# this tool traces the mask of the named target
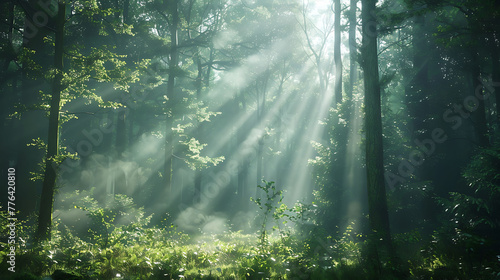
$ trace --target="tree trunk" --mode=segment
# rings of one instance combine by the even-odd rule
[[[238,158],[238,193],[240,197],[240,201],[243,207],[247,207],[249,200],[249,196],[247,196],[248,190],[248,174],[249,164],[248,159],[245,154],[245,157]],[[244,127],[248,126],[242,126],[236,127],[237,141],[237,145],[242,145],[245,141],[248,136],[248,130]],[[236,110],[240,110],[245,113],[247,109],[244,95],[238,92],[234,100],[235,104]],[[241,108],[240,104],[241,102]]]
[[[425,130],[426,120],[427,116],[428,102],[426,101],[424,92],[429,88],[428,75],[429,70],[428,55],[429,47],[427,41],[425,30],[425,16],[420,15],[415,18],[412,38],[412,43],[414,47],[413,60],[413,67],[415,74],[411,83],[408,101],[408,106],[409,112],[412,117],[411,127],[411,131],[418,133]],[[418,138],[420,135],[413,134],[413,138]]]
[[[129,9],[130,11],[130,0],[124,0],[123,3],[123,22],[126,24],[130,24]]]
[[[172,18],[170,26],[170,34],[171,44],[169,66],[169,74],[167,84],[167,96],[169,99],[167,103],[170,108],[167,108],[166,136],[165,149],[164,179],[166,190],[172,195],[172,165],[174,145],[173,146],[174,137],[172,127],[173,129],[174,108],[176,104],[176,99],[174,91],[175,87],[175,77],[178,66],[177,33],[179,20],[178,9],[178,0],[167,1]]]
[[[351,100],[352,98],[354,86],[357,80],[357,71],[356,66],[357,56],[356,35],[356,31],[357,25],[356,18],[357,0],[350,0],[350,9],[348,18],[349,22],[349,56],[350,54],[349,85],[347,91],[348,96]]]
[[[196,81],[197,97],[198,101],[201,101],[202,85],[203,70],[199,51],[200,52],[199,48],[198,48],[195,55],[197,66],[197,72],[198,70]],[[201,195],[202,170],[195,170],[194,191],[194,196],[197,197]],[[201,124],[202,123],[198,122],[198,128],[196,129],[197,133],[196,138],[199,139],[202,133],[202,129]]]
[[[336,104],[342,103],[342,71],[341,48],[341,28],[340,24],[341,12],[341,0],[335,0],[334,3],[335,16],[334,23],[334,51],[335,73],[335,90],[334,88]]]
[[[468,25],[471,30],[471,38],[472,44],[469,49],[471,58],[470,72],[472,83],[471,95],[477,97],[483,96],[484,89],[480,79],[481,77],[481,73],[479,51],[479,47],[483,42],[487,43],[478,35],[482,33],[483,29],[478,23],[469,17],[468,20]],[[486,110],[484,98],[476,98],[478,104],[470,104],[476,111],[472,110],[472,114],[474,119],[474,127],[479,147],[485,147],[489,145],[488,127],[486,116]]]
[[[2,70],[6,76],[8,68],[8,67],[14,56],[14,50],[12,42],[13,42],[13,37],[14,15],[14,1],[11,1],[8,5],[8,15],[7,24],[9,25],[8,29],[7,38],[7,53],[5,57],[4,64]]]
[[[3,78],[3,82],[7,83],[7,80],[12,79],[12,89],[16,88],[15,79],[17,73],[9,73],[8,70],[10,63],[15,55],[13,45],[13,36],[14,14],[14,1],[9,2],[11,3],[6,3],[0,7],[8,9],[8,17],[7,22],[9,26],[7,33],[7,38],[6,47],[3,56],[4,60],[2,69],[0,73],[2,74]],[[0,102],[2,102],[2,109],[0,124],[2,128],[5,127],[6,117],[9,111],[8,109],[11,103],[6,101],[9,99],[6,91],[2,91],[0,94]],[[11,96],[15,96],[15,90],[13,91],[14,95]],[[2,141],[5,139],[2,137]],[[2,146],[2,150],[5,148]]]
[[[128,143],[127,130],[127,110],[124,108],[119,108],[117,111],[116,141],[115,142],[116,147],[117,159],[122,159],[125,151],[126,151]],[[117,11],[115,14],[115,19],[117,22],[121,20],[124,24],[130,24],[129,21],[128,9],[129,7],[129,0],[124,0],[122,7],[118,1],[115,4]],[[118,37],[120,44],[123,48],[126,52],[128,40],[127,35],[121,33]],[[127,56],[126,60],[128,65],[132,63],[130,56]],[[127,93],[123,91],[119,91],[119,94],[125,95]],[[124,190],[125,190],[127,186],[118,186]],[[122,12],[120,12],[120,8],[122,8]],[[122,17],[120,20],[120,15]]]
[[[385,185],[384,183],[383,156],[383,146],[380,91],[377,49],[377,36],[375,10],[376,0],[362,0],[362,27],[363,31],[362,44],[362,65],[364,73],[365,103],[366,158],[368,199],[370,233],[369,234],[369,258],[372,262],[374,269],[380,273],[380,264],[378,257],[381,252],[392,253],[392,246],[389,223]]]
[[[56,171],[57,165],[56,158],[58,154],[59,146],[59,119],[61,91],[63,90],[62,85],[64,31],[65,15],[65,4],[59,3],[56,21],[55,40],[55,47],[54,64],[56,71],[53,81],[52,88],[52,95],[50,107],[48,139],[45,172],[42,190],[37,232],[35,237],[37,242],[45,240],[50,240],[51,223],[52,219],[53,203],[56,178]]]
[[[492,18],[490,19],[493,27],[492,30],[494,31],[489,34],[489,47],[492,64],[492,69],[491,74],[492,84],[487,86],[488,91],[492,96],[494,92],[496,106],[494,109],[496,112],[496,121],[495,138],[494,140],[496,144],[500,139],[500,45],[498,44],[498,40],[500,37],[500,32],[498,27],[500,27],[500,16],[498,13],[494,13]],[[496,3],[499,3],[500,1],[497,0]]]
[[[492,47],[490,48],[492,61],[492,81],[495,88],[494,88],[496,103],[497,128],[498,129],[500,129],[500,87],[498,87],[498,83],[500,83],[500,73],[499,48],[495,42],[492,42]]]
[[[257,147],[257,160],[256,167],[257,185],[262,184],[263,176],[262,172],[264,163],[263,159],[264,145],[265,129],[264,118],[266,106],[266,96],[267,86],[270,74],[269,69],[264,72],[264,76],[262,81],[256,83],[257,109],[257,126],[259,129],[259,133]],[[260,191],[258,187],[256,189],[256,197],[259,198]],[[259,85],[261,82],[261,87],[259,90]]]
[[[262,163],[263,143],[262,134],[260,134],[259,136],[258,134],[257,146],[256,169],[256,183],[255,187],[262,184]],[[257,126],[259,130],[263,128],[262,125],[262,118],[263,104],[261,104],[260,99],[260,92],[258,88],[258,83],[256,82],[255,88],[256,86],[257,106]],[[260,198],[260,192],[258,187],[256,187],[256,195],[255,193],[256,198]]]
[[[492,74],[491,78],[493,83],[495,93],[497,120],[497,129],[500,130],[500,88],[497,83],[500,83],[500,67],[499,54],[498,56],[499,49],[495,43],[493,43],[494,48],[493,46],[491,49],[492,70]],[[500,134],[500,133],[497,132],[497,134]]]
[[[117,122],[116,129],[115,134],[116,132],[116,138],[115,145],[117,155],[117,159],[122,159],[124,153],[126,149],[127,142],[126,119],[126,113],[125,108],[121,108],[117,110]],[[126,94],[122,92],[121,94]]]
[[[405,98],[410,117],[408,130],[411,131],[411,141],[413,144],[416,140],[424,137],[423,133],[429,130],[430,123],[426,120],[430,106],[426,93],[430,87],[429,82],[429,57],[435,55],[431,51],[431,47],[428,40],[426,30],[426,19],[424,15],[418,15],[414,20],[412,34],[413,55],[412,56],[413,71],[414,75],[411,79]],[[424,164],[416,167],[413,174],[418,178],[422,180],[430,180],[431,175],[431,171],[424,162]]]

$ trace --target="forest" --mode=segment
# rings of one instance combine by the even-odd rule
[[[215,279],[378,279],[443,280],[500,279],[500,0],[35,0],[2,0],[0,4],[0,170],[2,185],[0,189],[0,278],[8,280]]]

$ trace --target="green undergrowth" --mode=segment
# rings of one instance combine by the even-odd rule
[[[283,192],[278,190],[271,181],[260,187],[264,192],[266,197],[252,200],[258,208],[257,222],[259,226],[253,234],[240,231],[228,231],[218,234],[203,234],[191,236],[181,232],[173,225],[166,221],[156,225],[150,225],[151,217],[145,214],[143,209],[135,205],[131,199],[123,195],[110,196],[105,202],[98,202],[88,193],[77,192],[63,198],[59,210],[85,213],[86,219],[77,222],[84,223],[88,231],[84,233],[77,231],[72,224],[66,224],[56,219],[53,226],[51,240],[37,245],[32,244],[33,222],[18,222],[15,267],[14,273],[8,271],[7,255],[10,244],[0,243],[3,248],[0,254],[0,279],[48,279],[83,279],[87,280],[130,279],[341,279],[375,279],[374,272],[367,269],[365,255],[366,239],[364,234],[358,231],[356,223],[352,222],[334,234],[329,234],[316,225],[313,217],[316,206],[298,203],[292,207],[283,204]],[[410,232],[394,235],[396,251],[401,258],[402,267],[395,268],[386,256],[381,256],[382,279],[496,279],[500,271],[497,261],[467,263],[452,253],[455,247],[464,243],[449,243],[446,238],[454,242],[455,237],[443,229],[435,232],[431,240],[425,240],[417,229]],[[8,232],[8,224],[2,216],[2,233]]]

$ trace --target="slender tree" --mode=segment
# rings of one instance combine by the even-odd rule
[[[262,132],[259,136],[258,142],[257,153],[256,173],[257,177],[257,185],[261,184],[263,179],[262,175],[263,165],[264,139],[265,136],[263,131],[265,126],[263,119],[266,111],[266,96],[267,86],[269,79],[270,72],[268,68],[268,70],[264,72],[264,76],[262,77],[262,81],[256,81],[256,85],[255,89],[257,101],[257,126]],[[259,191],[259,187],[256,190],[258,198]]]
[[[7,13],[7,19],[8,29],[6,33],[7,37],[7,41],[5,45],[4,58],[3,66],[0,73],[7,73],[8,67],[10,63],[15,56],[14,55],[13,41],[14,19],[14,10],[15,4],[14,6],[14,1],[9,1],[9,2],[2,4],[2,6],[1,7],[6,9]]]
[[[349,83],[347,91],[346,91],[350,99],[352,97],[354,85],[357,80],[357,69],[356,65],[357,61],[357,50],[356,37],[357,19],[356,21],[357,0],[350,0],[350,5],[348,17],[349,25],[349,54],[350,58],[349,65]]]
[[[490,40],[490,54],[492,62],[492,79],[494,83],[500,83],[500,59],[499,57],[500,49],[494,39],[494,35]],[[500,127],[500,102],[497,101],[500,100],[500,89],[498,86],[494,89],[496,101],[497,99],[496,106],[497,126]]]
[[[63,88],[62,82],[63,74],[63,67],[64,51],[63,47],[64,41],[65,3],[59,3],[56,19],[54,64],[55,72],[52,84],[52,94],[50,106],[47,152],[45,163],[45,174],[43,182],[39,215],[38,220],[38,226],[36,236],[36,241],[42,241],[50,238],[54,193],[56,181],[57,158],[59,149],[59,119],[61,95]]]
[[[203,67],[200,52],[200,48],[197,48],[195,52],[195,59],[197,67],[197,76],[195,82],[197,99],[200,100],[202,99],[203,79]],[[202,174],[201,170],[195,170],[194,187],[194,193],[195,197],[201,195]],[[197,132],[197,138],[203,137],[203,128],[199,121],[197,124],[198,127]]]
[[[170,106],[167,109],[166,136],[165,147],[164,180],[166,189],[172,194],[172,165],[174,146],[173,120],[174,119],[173,110],[176,98],[174,91],[175,91],[175,79],[178,66],[179,55],[178,52],[178,35],[177,37],[179,23],[178,0],[174,0],[172,1],[165,1],[169,11],[171,18],[169,23],[170,39],[169,70],[167,84],[167,95],[168,99],[167,106]]]
[[[336,103],[342,103],[342,70],[341,47],[341,27],[340,23],[341,15],[341,0],[334,0],[334,11],[335,15],[334,24],[334,52],[335,74],[335,83],[334,87],[335,97]]]
[[[471,44],[468,51],[471,57],[470,60],[471,63],[470,72],[471,83],[472,87],[471,94],[477,96],[483,96],[483,87],[480,81],[481,75],[481,66],[479,46],[483,43],[482,39],[479,35],[483,33],[479,20],[473,20],[470,15],[468,18],[468,25],[471,31]],[[485,147],[489,145],[488,132],[488,123],[486,117],[486,108],[484,98],[478,98],[477,101],[478,102],[476,111],[472,113],[475,115],[475,123],[476,137],[480,146]]]
[[[364,74],[365,102],[366,161],[368,198],[369,218],[370,231],[369,236],[369,258],[372,262],[373,268],[378,271],[379,278],[381,270],[380,271],[379,253],[384,252],[391,253],[392,246],[388,215],[386,193],[384,180],[383,157],[383,146],[380,90],[377,47],[377,21],[375,13],[376,4],[377,0],[362,0],[362,47],[361,51],[362,59],[362,66]]]

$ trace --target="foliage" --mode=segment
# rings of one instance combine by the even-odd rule
[[[134,237],[139,237],[140,233],[135,231],[148,225],[152,216],[144,217],[143,208],[136,208],[131,199],[123,195],[118,194],[113,196],[109,196],[102,207],[96,200],[88,196],[85,196],[75,203],[75,208],[83,210],[90,219],[89,231],[91,238],[91,242],[103,248],[111,247],[121,241],[125,236],[130,235],[134,241]]]
[[[451,192],[449,199],[437,198],[438,203],[444,208],[443,226],[434,232],[431,246],[425,251],[427,259],[431,267],[447,271],[451,276],[454,271],[459,271],[461,275],[479,279],[500,273],[500,266],[497,258],[500,245],[495,237],[500,225],[498,218],[499,210],[497,201],[500,197],[500,184],[498,172],[500,165],[500,150],[498,146],[482,148],[462,173],[470,189],[465,193]]]
[[[265,186],[258,185],[258,188],[264,191],[265,195],[265,201],[260,198],[255,199],[250,197],[250,200],[256,204],[263,213],[261,227],[259,236],[260,240],[260,246],[264,246],[268,242],[267,223],[268,218],[272,213],[272,218],[277,221],[284,216],[284,212],[288,210],[286,205],[282,203],[283,199],[283,190],[277,190],[273,182],[269,182],[263,181],[265,184]]]
[[[53,162],[58,165],[62,163],[64,160],[69,159],[75,160],[79,158],[77,153],[71,153],[67,151],[66,147],[60,146],[59,149],[59,154],[53,158]],[[38,170],[29,172],[31,176],[30,180],[34,181],[38,180],[43,181],[43,177],[45,172],[47,158],[44,156],[41,162],[38,163]],[[31,143],[27,144],[28,147],[31,146],[37,149],[43,151],[45,155],[47,151],[47,145],[41,138],[32,139]]]
[[[344,203],[349,192],[346,190],[352,185],[356,185],[356,181],[361,178],[348,178],[348,174],[354,172],[348,167],[357,167],[356,172],[365,172],[362,168],[361,145],[360,140],[361,128],[359,124],[360,119],[357,115],[357,104],[360,104],[361,95],[356,86],[356,91],[352,97],[347,97],[335,108],[331,108],[323,123],[327,132],[324,137],[326,141],[320,142],[313,142],[312,145],[316,152],[315,158],[309,160],[309,164],[312,168],[315,184],[315,188],[313,192],[314,197],[317,207],[315,215],[315,222],[321,226],[326,232],[333,233],[338,229],[338,226],[348,222],[345,217],[345,208],[348,206]]]
[[[332,78],[348,81],[346,74],[339,78],[331,40],[333,7],[326,1],[291,2],[284,0],[226,1],[162,0],[132,1],[78,0],[66,1],[63,72],[53,68],[55,18],[49,15],[58,1],[7,1],[0,2],[0,13],[4,20],[0,26],[1,106],[2,156],[19,168],[18,182],[25,200],[39,201],[39,182],[26,182],[30,173],[34,179],[43,179],[46,160],[59,164],[71,157],[64,175],[74,177],[63,185],[82,190],[68,194],[58,187],[51,240],[33,247],[32,239],[37,217],[21,210],[16,228],[16,262],[21,274],[6,274],[8,216],[1,210],[0,275],[2,279],[40,279],[47,276],[57,279],[376,279],[366,267],[367,209],[364,196],[366,187],[363,142],[363,80],[357,78],[361,61],[350,61],[349,86],[353,87],[340,103],[328,104]],[[497,142],[499,106],[492,93],[499,80],[498,1],[473,1],[399,0],[378,2],[376,10],[378,55],[380,76],[384,166],[375,166],[399,177],[386,185],[394,250],[409,271],[411,279],[500,279],[500,219],[500,149]],[[210,206],[202,210],[233,211],[254,187],[253,168],[258,177],[276,176],[275,181],[295,184],[290,189],[307,191],[305,201],[290,207],[284,203],[285,190],[265,181],[257,190],[263,197],[250,200],[258,207],[257,234],[229,231],[215,235],[187,236],[166,219],[154,225],[152,206],[166,201],[173,217],[180,204],[190,203],[193,197]],[[80,156],[60,146],[58,156],[39,162],[41,153],[25,153],[21,148],[47,150],[43,133],[52,98],[51,81],[61,75],[60,142],[79,150]],[[354,19],[341,18],[343,32],[348,23],[356,36],[360,34],[358,13],[368,1],[351,0]],[[84,189],[98,182],[99,191],[116,183],[116,191],[129,190],[136,200],[121,194],[101,198]],[[360,37],[348,42],[343,35],[340,43],[357,53]],[[483,82],[484,107],[469,108],[481,99],[476,88]],[[217,198],[206,192],[212,179],[217,182]],[[380,266],[395,271],[396,265],[382,256]],[[437,127],[447,142],[433,141]],[[172,155],[171,174],[161,166]],[[35,212],[38,202],[20,206]],[[483,135],[487,139],[480,149],[474,146]],[[240,200],[226,199],[236,191]],[[173,186],[165,191],[167,179]]]
[[[61,221],[55,223],[51,241],[44,242],[38,248],[29,248],[24,244],[19,248],[17,258],[25,273],[24,279],[38,279],[42,276],[63,274],[73,279],[177,279],[371,279],[363,264],[363,251],[365,236],[355,230],[356,225],[351,223],[335,238],[318,233],[301,236],[283,230],[276,236],[265,233],[266,244],[262,242],[262,230],[257,236],[230,231],[215,235],[205,236],[190,240],[172,226],[148,226],[149,217],[145,217],[142,209],[136,207],[131,199],[122,195],[112,197],[106,202],[101,203],[90,197],[92,193],[76,192],[63,197],[63,205],[74,205],[90,218],[90,231],[86,233],[78,232]],[[460,275],[466,275],[464,268],[450,266],[459,262],[450,262],[450,256],[443,253],[450,249],[440,247],[449,244],[444,240],[437,240],[446,233],[442,232],[434,235],[436,239],[428,249],[422,251],[421,258],[411,259],[411,279],[439,279],[458,274],[452,269],[457,269]],[[307,220],[309,206],[298,203],[294,208],[283,211],[283,204],[275,204],[283,198],[271,181],[261,188],[268,189],[269,201],[255,200],[256,205],[276,221],[288,220],[289,224]],[[422,242],[418,230],[396,236],[397,243],[402,245]],[[484,265],[484,274],[475,274],[477,279],[485,279],[493,272]],[[316,227],[312,232],[319,232]]]

